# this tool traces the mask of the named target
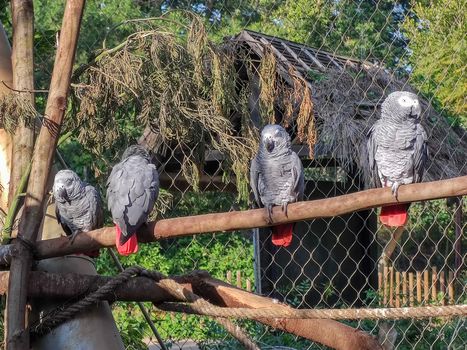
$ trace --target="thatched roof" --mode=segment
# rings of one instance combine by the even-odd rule
[[[315,147],[315,157],[335,158],[344,168],[361,169],[366,180],[368,167],[366,159],[366,133],[380,115],[379,106],[388,94],[397,90],[405,90],[418,93],[423,109],[422,123],[428,135],[430,159],[425,177],[426,181],[448,178],[467,174],[467,137],[464,129],[451,127],[446,118],[435,111],[430,100],[424,97],[408,84],[406,80],[397,77],[385,68],[372,63],[353,59],[278,38],[247,30],[230,39],[230,43],[243,55],[247,52],[249,61],[261,62],[268,51],[273,53],[276,63],[276,73],[282,82],[293,89],[294,80],[292,75],[305,79],[307,86],[311,91],[317,136]],[[294,122],[287,121],[294,133]],[[280,105],[281,96],[279,93],[276,102]],[[302,144],[296,137],[293,143]]]

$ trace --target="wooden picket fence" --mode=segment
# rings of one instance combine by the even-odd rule
[[[408,272],[404,271],[402,272],[395,270],[393,266],[384,266],[383,271],[378,273],[378,291],[381,298],[381,305],[385,307],[398,307],[420,305],[431,305],[436,304],[438,305],[455,304],[454,274],[451,270],[447,273],[442,270],[438,272],[436,267],[431,267],[423,271]]]
[[[228,270],[226,274],[226,281],[230,284],[234,285],[238,288],[244,289],[251,293],[252,289],[252,286],[250,278],[246,278],[245,283],[243,283],[242,279],[242,275],[241,271],[237,270],[236,273],[236,279],[235,283],[232,283],[233,279],[233,275],[232,271]]]

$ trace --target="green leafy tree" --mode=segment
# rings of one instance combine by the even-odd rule
[[[262,0],[257,2],[256,11],[257,15],[249,17],[247,24],[249,28],[288,39],[297,42],[362,59],[383,61],[388,66],[396,65],[405,45],[405,39],[397,33],[397,28],[406,9],[407,5],[404,0],[396,7],[394,1],[386,0],[375,1],[325,0],[314,1],[304,0],[284,1]],[[234,28],[239,27],[245,23],[233,16],[232,21],[238,23]]]
[[[467,126],[467,108],[466,97],[467,79],[466,74],[467,48],[466,44],[467,20],[467,1],[436,0],[428,1],[424,0],[417,2],[413,8],[414,16],[408,17],[404,24],[404,32],[410,42],[409,46],[411,53],[410,60],[413,70],[412,81],[420,90],[429,95],[436,97],[443,109],[452,114],[457,115],[462,124]]]

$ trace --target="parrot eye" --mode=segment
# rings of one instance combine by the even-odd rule
[[[71,185],[72,184],[72,180],[71,179],[67,179],[66,182],[67,185]]]

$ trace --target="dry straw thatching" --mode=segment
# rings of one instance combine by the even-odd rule
[[[423,108],[422,123],[427,132],[430,158],[424,180],[428,181],[454,177],[467,174],[466,153],[467,155],[467,137],[464,129],[452,127],[446,117],[436,112],[428,99],[411,87],[407,80],[398,77],[381,66],[367,62],[356,60],[263,34],[245,30],[231,40],[233,45],[247,54],[242,54],[252,60],[276,60],[270,67],[275,67],[277,78],[275,84],[282,87],[276,93],[275,104],[281,111],[283,124],[300,123],[301,119],[313,113],[304,113],[288,103],[294,99],[283,99],[284,95],[300,92],[299,98],[305,101],[310,97],[311,103],[301,104],[310,106],[315,116],[305,122],[306,126],[298,129],[296,143],[301,145],[304,131],[308,133],[306,140],[309,145],[315,144],[318,157],[335,159],[348,171],[361,173],[364,184],[369,185],[368,167],[366,143],[368,131],[379,116],[379,107],[388,94],[397,90],[405,90],[418,93]],[[305,89],[300,90],[296,85],[298,80]],[[261,82],[265,80],[261,75],[261,65],[258,73]],[[260,95],[262,102],[266,99]]]

